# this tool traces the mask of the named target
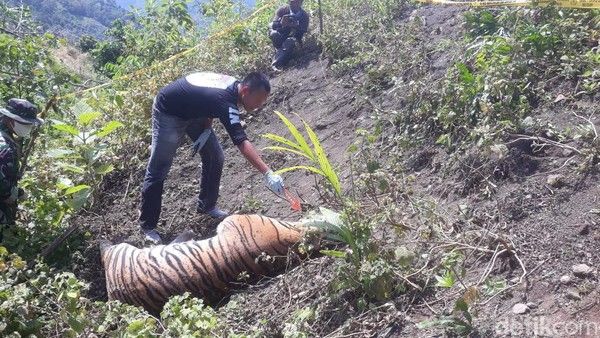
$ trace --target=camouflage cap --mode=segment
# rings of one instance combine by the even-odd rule
[[[19,122],[29,124],[34,124],[41,125],[44,121],[37,117],[38,110],[36,106],[30,102],[24,99],[14,98],[8,100],[6,108],[0,108],[0,113],[13,119]]]

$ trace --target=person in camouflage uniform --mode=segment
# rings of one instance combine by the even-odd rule
[[[17,206],[18,200],[24,196],[23,190],[18,188],[19,173],[22,150],[21,152],[23,138],[28,138],[33,128],[42,124],[43,120],[37,117],[38,110],[33,104],[26,100],[13,98],[9,100],[5,108],[0,108],[0,242],[2,239],[2,232],[6,226],[14,224],[16,218]]]

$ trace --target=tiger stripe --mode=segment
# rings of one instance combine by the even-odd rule
[[[257,258],[264,254],[273,257],[286,257],[289,252],[301,239],[305,229],[301,223],[283,222],[258,215],[234,215],[226,218],[217,226],[217,233],[214,237],[200,241],[193,240],[141,249],[125,243],[101,248],[101,255],[106,274],[106,286],[109,299],[143,307],[156,314],[171,296],[188,292],[209,302],[217,301],[228,293],[235,285],[241,273],[246,272],[254,278],[274,272],[276,265]]]

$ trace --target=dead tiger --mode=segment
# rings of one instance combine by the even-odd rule
[[[242,273],[247,273],[251,276],[271,275],[275,266],[259,258],[267,256],[287,256],[288,250],[293,249],[307,231],[329,232],[340,223],[338,215],[324,209],[327,215],[300,222],[285,222],[258,215],[235,215],[227,217],[217,226],[217,233],[214,237],[199,241],[191,240],[189,234],[183,234],[170,244],[140,249],[125,243],[114,245],[104,243],[101,247],[101,256],[106,276],[106,286],[109,300],[118,300],[122,302],[143,307],[153,313],[159,312],[170,297],[188,292],[209,302],[214,302],[226,295]]]

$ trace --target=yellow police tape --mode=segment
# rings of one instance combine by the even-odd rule
[[[245,18],[230,26],[226,29],[205,38],[203,42],[180,53],[173,55],[166,59],[160,62],[133,72],[111,80],[107,82],[93,87],[63,95],[56,98],[57,101],[65,98],[92,91],[109,86],[115,81],[126,80],[141,74],[149,70],[152,70],[174,60],[189,54],[199,48],[207,42],[230,32],[253,18],[264,10],[276,3],[273,1],[259,8]]]
[[[517,0],[509,1],[511,0],[467,1],[439,0],[417,0],[418,2],[430,4],[459,5],[465,5],[471,7],[485,7],[508,6],[530,6],[534,5],[541,6],[555,5],[559,7],[569,8],[590,9],[600,9],[600,0],[541,0],[537,1]]]

